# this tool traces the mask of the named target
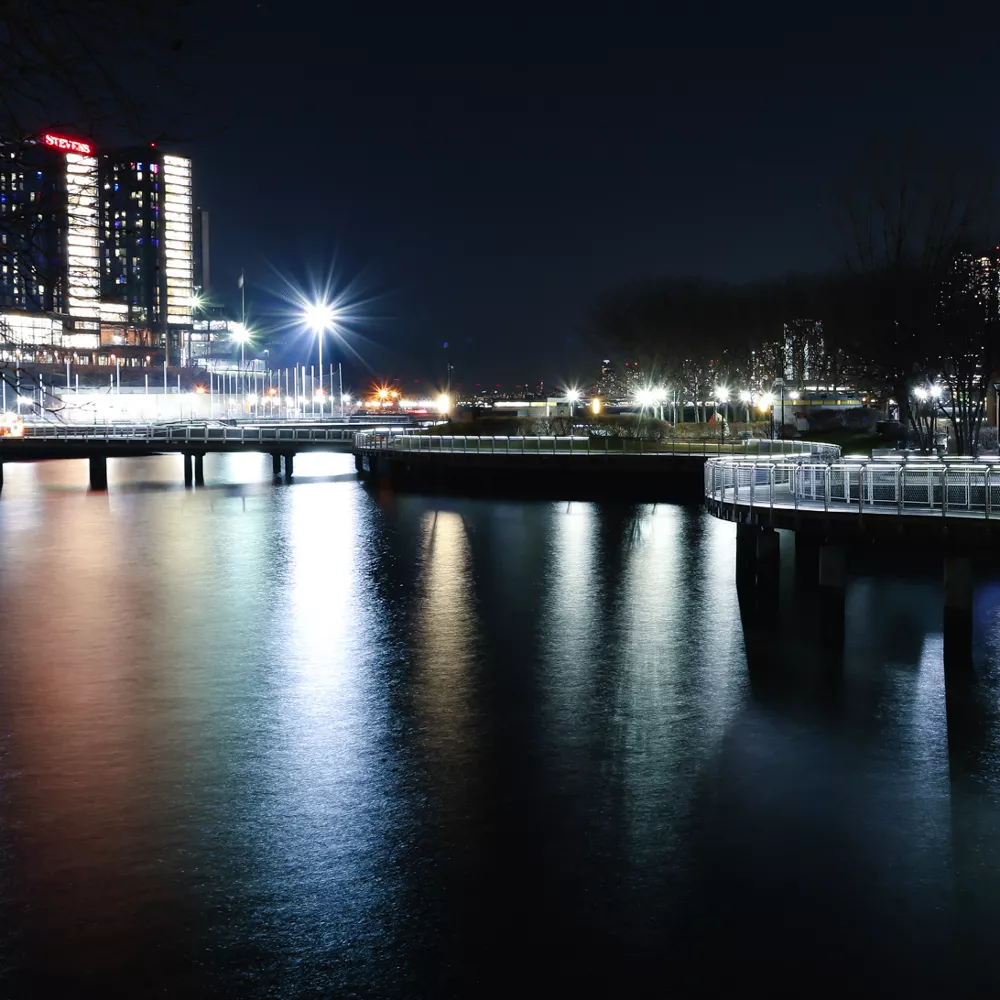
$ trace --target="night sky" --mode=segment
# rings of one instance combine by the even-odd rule
[[[195,157],[197,198],[212,214],[213,293],[236,304],[239,269],[246,268],[252,311],[272,323],[282,279],[322,278],[335,260],[338,284],[360,302],[349,340],[376,374],[442,380],[447,357],[463,384],[592,378],[601,352],[586,336],[587,315],[600,294],[629,279],[672,273],[740,281],[826,267],[836,255],[828,221],[831,182],[872,135],[911,130],[935,138],[996,145],[995,39],[986,22],[964,17],[960,25],[914,17],[860,18],[820,24],[816,10],[800,5],[796,19],[728,15],[650,18],[365,16],[341,5],[324,8],[266,2],[203,7],[184,51],[197,76],[199,102],[192,119],[198,134],[183,147]],[[368,380],[355,362],[352,382]]]

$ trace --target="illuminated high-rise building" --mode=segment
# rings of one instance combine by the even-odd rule
[[[59,317],[62,343],[71,348],[89,348],[97,345],[100,318],[98,164],[91,142],[48,133],[17,142],[0,141],[0,308],[4,309],[5,341],[29,346],[51,336],[52,323],[37,323],[32,313]]]
[[[17,142],[0,140],[0,359],[15,356],[54,361],[70,354],[81,361],[126,363],[139,364],[164,356],[173,364],[184,363],[190,345],[195,269],[194,213],[190,160],[151,147],[97,151],[91,141],[48,133]]]
[[[101,213],[101,273],[102,339],[115,338],[115,342],[138,346],[165,346],[170,363],[180,363],[186,358],[192,326],[192,299],[195,283],[194,214],[190,159],[167,154],[154,147],[105,152],[100,159]]]

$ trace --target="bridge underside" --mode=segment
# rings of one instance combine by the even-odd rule
[[[879,513],[868,508],[861,512],[851,512],[841,509],[830,511],[801,507],[797,509],[759,504],[736,503],[706,498],[706,507],[716,517],[736,523],[744,523],[762,527],[788,529],[853,543],[876,542],[911,544],[946,544],[950,547],[963,543],[974,547],[1000,545],[1000,512],[996,518],[985,518],[982,513],[965,514],[951,510],[945,515],[940,511],[898,513],[891,509]]]

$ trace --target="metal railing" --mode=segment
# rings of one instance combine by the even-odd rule
[[[227,442],[244,444],[302,442],[353,442],[357,432],[355,427],[237,425],[231,426],[203,424],[177,425],[150,424],[146,425],[123,424],[70,427],[55,425],[34,425],[26,428],[24,437],[18,440],[62,442],[79,441],[115,442],[122,441],[137,442],[204,443]],[[388,436],[394,435],[396,429],[387,427],[377,431]]]
[[[814,457],[821,460],[832,461],[840,457],[839,446],[803,441],[773,441],[765,439],[752,439],[745,441],[671,440],[655,443],[620,438],[613,443],[610,437],[570,436],[482,436],[476,435],[390,434],[379,431],[362,431],[355,436],[355,448],[360,451],[524,455],[578,455],[707,456],[757,457],[762,455]]]
[[[882,461],[821,463],[801,462],[744,462],[712,458],[705,465],[705,496],[716,502],[741,506],[862,514],[928,515],[990,518],[1000,511],[1000,465],[973,461],[901,463],[889,463]]]

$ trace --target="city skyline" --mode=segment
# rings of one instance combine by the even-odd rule
[[[214,280],[222,297],[234,301],[241,267],[262,303],[280,287],[276,272],[303,280],[337,255],[339,273],[368,301],[357,347],[376,371],[410,367],[423,378],[444,374],[448,360],[472,380],[516,380],[528,351],[539,356],[537,378],[579,378],[574,361],[602,350],[586,341],[590,311],[599,295],[631,278],[670,273],[742,282],[829,266],[837,259],[827,227],[830,191],[866,136],[907,131],[920,108],[921,129],[936,140],[981,143],[995,150],[987,75],[990,55],[983,35],[928,19],[835,18],[820,31],[742,16],[655,18],[610,22],[585,18],[383,18],[329,12],[292,24],[267,4],[239,16],[224,4],[193,44],[210,85],[199,113],[214,127],[192,144],[213,216]],[[223,23],[231,43],[221,52],[210,41]]]

